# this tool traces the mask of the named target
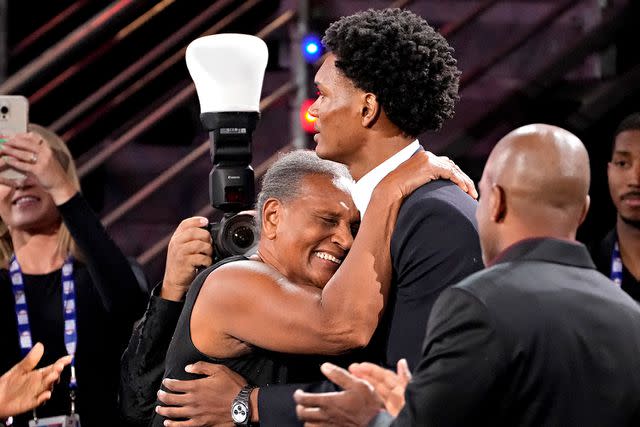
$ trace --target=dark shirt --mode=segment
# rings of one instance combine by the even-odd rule
[[[162,299],[159,295],[161,285],[159,284],[153,290],[146,310],[142,318],[135,327],[121,361],[119,401],[121,417],[128,427],[147,427],[153,415],[156,404],[156,394],[160,387],[165,367],[165,359],[172,336],[184,305],[184,301],[178,302]]]
[[[617,240],[617,235],[615,227],[606,236],[603,240],[591,248],[591,254],[596,267],[601,273],[610,278],[611,272],[612,251],[613,251],[614,244]],[[623,268],[621,288],[635,300],[640,302],[640,283],[629,271],[623,264]]]
[[[77,304],[78,343],[76,357],[76,367],[78,386],[77,410],[85,427],[113,426],[118,425],[117,392],[120,355],[129,337],[134,320],[139,317],[144,306],[144,297],[133,274],[128,261],[106,233],[99,220],[81,195],[78,194],[58,208],[64,222],[85,258],[85,263],[75,261],[74,270]],[[47,365],[67,354],[63,336],[61,269],[47,274],[39,275],[23,274],[33,341],[44,343],[45,351],[39,366]],[[8,270],[2,269],[0,273],[0,340],[2,347],[0,354],[0,372],[4,373],[22,358],[18,340],[14,298]],[[68,367],[63,373],[61,382],[55,386],[51,399],[36,411],[40,417],[68,414],[70,407],[68,392],[69,372]],[[14,425],[24,426],[31,417],[31,412],[15,419]]]
[[[443,292],[432,310],[421,360],[405,393],[406,403],[393,425],[404,426],[520,426],[561,426],[565,427],[640,426],[640,307],[627,295],[596,270],[586,247],[578,243],[552,239],[532,239],[519,242],[502,255],[495,265],[471,276],[457,285]],[[372,425],[389,425],[377,419]]]
[[[312,360],[316,360],[313,356],[291,355],[266,350],[255,346],[251,346],[251,351],[246,354],[230,358],[217,358],[208,356],[197,349],[191,338],[191,329],[190,325],[193,309],[199,294],[208,276],[217,268],[225,264],[241,260],[247,260],[242,256],[235,256],[223,260],[201,272],[192,283],[186,296],[185,303],[177,324],[166,355],[164,378],[170,378],[184,380],[201,378],[204,376],[187,373],[184,368],[186,365],[200,361],[225,365],[245,378],[249,384],[262,387],[272,384],[278,384],[290,382],[320,380],[319,370],[310,368]],[[163,427],[165,418],[154,413],[152,425],[156,427]]]

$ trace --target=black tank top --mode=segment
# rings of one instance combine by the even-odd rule
[[[245,378],[248,383],[261,387],[272,384],[307,382],[320,380],[322,376],[318,368],[320,360],[326,361],[327,356],[310,356],[286,354],[269,351],[253,346],[250,353],[237,357],[223,359],[210,357],[200,352],[192,342],[190,331],[190,321],[193,308],[198,295],[206,279],[213,270],[227,263],[242,260],[248,260],[243,256],[234,256],[223,260],[204,270],[196,277],[187,294],[184,306],[171,341],[166,357],[164,378],[170,378],[184,380],[201,378],[202,376],[185,372],[184,367],[189,364],[199,361],[203,361],[225,365]],[[164,417],[154,414],[152,426],[163,427]]]

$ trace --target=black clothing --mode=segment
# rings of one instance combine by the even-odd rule
[[[76,357],[76,369],[78,388],[76,408],[84,427],[119,426],[117,406],[117,392],[120,355],[129,337],[134,320],[139,316],[144,305],[144,297],[127,260],[110,238],[81,194],[77,194],[58,208],[64,222],[85,258],[86,264],[76,261],[74,265],[74,273],[77,304],[78,343]],[[33,342],[43,342],[45,351],[39,366],[47,365],[67,354],[63,336],[61,269],[47,274],[39,275],[23,274]],[[4,373],[22,358],[18,340],[12,284],[7,271],[3,268],[0,272],[0,341],[3,347],[0,353],[0,372]],[[69,368],[63,373],[61,383],[55,386],[51,400],[36,411],[39,417],[68,414],[70,407],[68,395]],[[31,412],[14,420],[14,425],[24,426],[31,417]]]
[[[405,200],[399,212],[391,242],[391,253],[393,268],[392,285],[385,313],[366,351],[355,354],[359,361],[366,360],[394,368],[398,360],[405,357],[413,369],[419,359],[424,333],[431,308],[441,291],[482,268],[481,252],[476,227],[475,214],[476,202],[450,181],[439,180],[430,182],[418,189]],[[298,387],[309,392],[336,391],[335,385],[327,381],[314,384],[296,384],[262,387],[259,393],[259,406],[260,422],[262,426],[288,426],[301,424],[296,415],[293,393]]]
[[[309,365],[311,360],[315,360],[315,357],[297,356],[284,354],[266,350],[253,346],[251,352],[241,356],[230,358],[214,358],[200,352],[195,346],[191,338],[190,322],[194,305],[203,285],[209,274],[217,268],[227,263],[247,259],[241,255],[225,259],[202,271],[193,282],[187,293],[183,309],[179,318],[166,355],[164,378],[170,378],[184,380],[201,378],[204,376],[187,373],[184,369],[186,365],[200,361],[225,365],[245,378],[249,384],[260,386],[284,383],[290,381],[307,381],[320,379],[319,373],[313,374],[314,370]],[[154,413],[152,425],[156,427],[162,427],[165,418]]]
[[[432,311],[427,330],[422,358],[405,393],[406,405],[392,425],[405,426],[556,426],[571,427],[640,426],[640,307],[627,295],[596,270],[585,246],[572,242],[545,238],[521,241],[507,250],[493,266],[470,277],[442,293]]]
[[[119,395],[120,413],[127,426],[138,427],[147,427],[153,415],[156,404],[156,394],[160,387],[165,367],[165,359],[171,339],[185,302],[177,302],[163,299],[158,296],[161,285],[157,285],[153,290],[145,314],[141,320],[135,327],[127,348],[122,356],[120,376],[120,390]]]
[[[166,300],[159,297],[161,283],[154,288],[144,316],[135,328],[128,346],[122,357],[120,385],[120,413],[128,427],[147,427],[154,414],[154,409],[157,404],[156,393],[160,389],[165,367],[165,357],[183,307],[185,303]],[[281,355],[287,368],[286,376],[287,380],[296,382],[318,380],[322,377],[318,366],[329,358],[325,356],[309,356],[293,355],[289,356]],[[337,358],[328,360],[338,362]]]
[[[596,245],[591,248],[591,254],[597,269],[603,274],[610,278],[611,272],[612,251],[614,244],[617,240],[617,235],[615,227],[607,234],[605,238]],[[621,286],[622,290],[629,294],[636,301],[640,302],[640,283],[628,270],[623,263],[622,281]]]

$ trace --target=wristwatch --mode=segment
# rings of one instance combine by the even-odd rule
[[[255,386],[246,384],[240,391],[235,399],[233,400],[231,408],[231,416],[235,425],[238,426],[250,426],[251,416],[251,408],[249,400],[250,394],[255,387]]]

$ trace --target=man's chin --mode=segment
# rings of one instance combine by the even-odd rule
[[[317,144],[315,148],[315,151],[318,157],[325,160],[332,160],[330,154],[328,153],[324,150],[323,149],[322,145],[318,144]]]
[[[622,215],[621,213],[620,217],[624,223],[633,227],[640,230],[640,217],[639,217],[635,215],[631,216],[632,215]]]
[[[325,145],[321,142],[316,145],[315,150],[317,156],[322,159],[345,164],[344,159],[341,155],[340,157],[340,152],[336,152],[336,150],[332,150]]]

